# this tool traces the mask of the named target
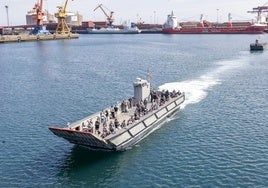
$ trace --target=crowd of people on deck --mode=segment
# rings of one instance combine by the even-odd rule
[[[176,91],[171,92],[167,91],[161,91],[163,92],[155,91],[151,91],[150,96],[136,103],[133,97],[127,100],[123,100],[121,104],[112,106],[108,109],[101,111],[99,115],[93,123],[93,119],[88,119],[86,123],[82,122],[82,130],[88,132],[94,133],[103,138],[111,134],[115,134],[117,130],[125,128],[135,122],[139,121],[142,116],[144,116],[150,112],[156,110],[161,106],[165,104],[165,102],[170,100],[170,99],[178,96],[181,94],[180,91],[176,92]],[[135,108],[134,114],[130,116],[129,120],[122,120],[122,122],[119,122],[118,113],[128,113],[134,106]],[[104,130],[100,130],[101,124],[103,129]],[[151,105],[148,105],[149,101],[151,102]]]

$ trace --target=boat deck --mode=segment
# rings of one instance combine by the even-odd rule
[[[102,111],[91,116],[89,116],[80,121],[76,122],[72,124],[68,125],[68,128],[73,130],[91,133],[96,137],[100,139],[107,139],[118,133],[122,132],[122,129],[127,129],[136,122],[137,122],[144,118],[148,115],[152,114],[153,111],[156,110],[162,106],[165,106],[165,104],[175,100],[181,95],[175,95],[177,96],[170,97],[165,101],[160,102],[156,101],[154,102],[148,101],[146,106],[143,101],[139,103],[141,104],[132,105],[127,101],[126,109],[124,106],[122,109],[122,103],[115,105],[105,109]],[[99,121],[99,128],[96,127],[96,121]],[[116,106],[119,109],[116,113],[114,107]],[[108,117],[104,115],[106,111],[109,113]],[[116,121],[118,121],[118,125],[116,125]],[[125,124],[122,123],[125,122]],[[114,112],[114,116],[113,113]]]
[[[127,108],[124,108],[123,103],[119,103],[114,106],[107,108],[102,111],[87,117],[71,124],[67,124],[68,126],[64,128],[59,128],[51,126],[49,128],[54,134],[67,140],[71,143],[95,149],[114,150],[125,150],[138,142],[152,132],[164,119],[173,115],[179,108],[185,99],[185,93],[180,93],[175,96],[169,97],[163,101],[162,97],[152,102],[147,102],[147,109],[142,101],[135,105],[127,105]],[[114,114],[114,107],[118,108],[118,112]],[[107,110],[109,117],[104,115]],[[95,126],[97,122],[98,126]]]

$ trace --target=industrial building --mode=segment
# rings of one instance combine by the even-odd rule
[[[73,26],[77,26],[82,25],[83,17],[82,15],[77,12],[76,13],[72,12],[67,12],[66,23],[69,25]],[[36,23],[35,14],[37,13],[33,10],[29,11],[28,11],[26,15],[26,25],[35,25]],[[52,23],[56,23],[55,19],[54,14],[49,13],[47,10],[44,10],[43,23],[46,24]]]

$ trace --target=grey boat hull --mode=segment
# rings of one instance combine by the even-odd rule
[[[135,139],[131,139],[127,142],[121,145],[116,147],[116,150],[125,150],[132,147],[152,133],[159,128],[159,124],[160,126],[165,120],[173,115],[179,111],[179,108],[168,113],[167,116],[162,118],[158,119],[158,121],[154,123],[155,124],[146,128],[148,129],[143,130],[139,135],[135,136]]]

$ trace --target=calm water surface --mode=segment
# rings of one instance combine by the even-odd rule
[[[268,35],[147,35],[81,35],[78,40],[52,41],[5,44],[0,45],[0,187],[132,187],[267,187],[268,180],[268,51],[257,53],[249,53],[249,44],[257,39],[268,42]],[[133,95],[132,82],[138,77],[144,78],[148,69],[153,73],[152,83],[154,87],[178,89],[186,92],[187,99],[182,109],[174,118],[169,120],[159,129],[130,150],[116,153],[112,152],[92,151],[73,145],[51,133],[48,129],[49,125],[65,126],[67,122],[73,122],[88,115]]]

